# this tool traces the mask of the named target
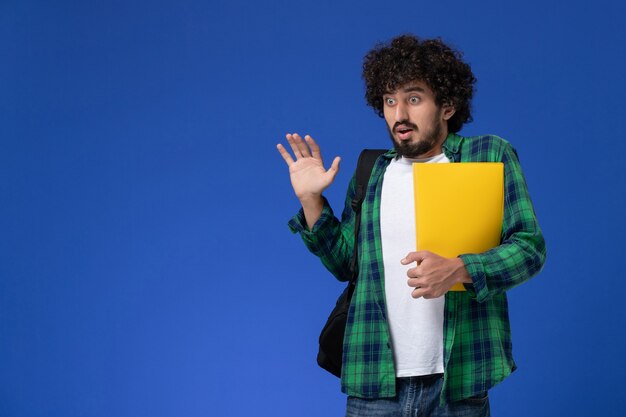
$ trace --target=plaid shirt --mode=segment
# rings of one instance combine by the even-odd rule
[[[465,254],[460,256],[474,284],[466,284],[467,292],[449,292],[445,295],[444,320],[444,381],[441,396],[442,403],[455,401],[477,395],[486,391],[501,381],[516,369],[512,354],[512,346],[507,304],[506,291],[522,283],[541,270],[546,256],[545,243],[537,221],[516,152],[505,140],[495,136],[464,137],[450,133],[443,145],[444,152],[451,162],[503,162],[505,173],[505,208],[500,246],[479,254]],[[380,228],[380,203],[384,172],[390,161],[397,156],[395,150],[390,150],[376,161],[367,188],[366,196],[362,206],[362,220],[359,241],[359,276],[349,312],[344,341],[342,377],[342,391],[349,395],[365,398],[395,397],[395,372],[387,319]],[[326,200],[322,214],[310,232],[307,227],[302,210],[288,223],[294,233],[299,232],[308,249],[319,257],[328,270],[340,280],[345,281],[350,277],[349,266],[354,244],[354,214],[350,203],[355,193],[355,177],[349,186],[341,221],[337,220]]]

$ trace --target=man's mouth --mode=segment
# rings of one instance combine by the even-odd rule
[[[410,138],[412,133],[414,129],[411,128],[406,126],[400,126],[395,129],[399,140],[406,140]]]

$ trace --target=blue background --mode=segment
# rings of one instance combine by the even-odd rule
[[[286,132],[310,133],[319,141],[328,164],[336,154],[343,157],[341,172],[326,194],[338,213],[360,148],[389,146],[385,125],[364,103],[360,74],[362,57],[374,44],[405,32],[442,38],[463,51],[478,79],[473,122],[462,130],[465,135],[496,133],[516,146],[549,248],[548,262],[540,275],[509,293],[517,372],[490,392],[494,416],[619,416],[625,408],[624,276],[625,190],[623,124],[626,64],[623,2],[487,1],[476,4],[459,1],[340,2],[145,1],[57,2],[2,0],[0,8],[0,416],[341,416],[345,401],[337,380],[315,366],[317,335],[342,287],[287,229],[286,222],[298,209],[285,166],[275,148]]]

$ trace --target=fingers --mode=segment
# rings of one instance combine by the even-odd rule
[[[418,265],[417,267],[409,269],[406,274],[408,278],[417,278],[421,276],[420,273],[420,268]]]
[[[409,264],[413,262],[417,262],[418,265],[431,254],[430,253],[429,251],[417,251],[415,252],[410,252],[405,258],[401,260],[401,264],[405,265]]]
[[[289,167],[290,165],[294,163],[294,161],[290,154],[288,152],[283,146],[282,144],[278,144],[277,147],[278,150],[281,155]]]
[[[317,159],[322,160],[320,149],[318,145],[310,135],[306,135],[305,138],[306,143],[309,145],[311,151],[312,157]]]
[[[445,294],[437,292],[431,289],[425,288],[419,287],[421,288],[416,288],[412,291],[411,296],[416,299],[421,297],[425,299],[432,299],[441,297],[441,296]]]
[[[422,297],[426,299],[432,298],[426,289],[422,288],[417,288],[412,291],[411,296],[416,299]]]
[[[311,157],[311,152],[308,145],[302,138],[299,134],[295,133],[292,136],[301,156],[306,157]]]
[[[302,157],[303,156],[299,147],[297,143],[297,139],[296,135],[288,134],[287,133],[286,138],[294,154],[296,159],[298,159]]]
[[[413,262],[417,263],[416,267],[408,269],[406,274],[408,278],[407,283],[408,286],[413,288],[411,296],[416,299],[421,297],[430,298],[429,295],[428,280],[423,275],[422,266],[419,265],[425,258],[427,254],[427,251],[410,252],[401,262],[404,266]]]
[[[319,147],[308,134],[303,141],[300,135],[296,133],[292,134],[286,134],[286,138],[294,154],[296,160],[302,157],[312,157],[312,151],[314,152],[313,157],[317,158],[321,160],[321,156],[319,151]],[[310,149],[308,144],[312,144],[316,149]]]
[[[414,298],[424,297],[423,296],[428,293],[429,289],[425,281],[415,276],[415,278],[409,278],[407,282],[408,286],[413,288],[411,295]]]
[[[289,167],[290,165],[301,158],[309,158],[311,157],[318,160],[323,166],[323,162],[319,145],[315,141],[310,135],[305,135],[304,140],[298,133],[290,134],[289,133],[285,135],[288,142],[295,157],[295,160],[285,148],[282,144],[277,144],[277,148],[283,158]],[[326,173],[330,178],[331,182],[333,181],[339,170],[341,158],[336,156]]]
[[[419,277],[415,276],[416,277],[412,277],[407,280],[407,284],[410,288],[411,287],[415,288],[424,286],[425,284]]]
[[[442,295],[435,287],[429,284],[428,280],[421,277],[414,278],[410,278],[407,282],[408,286],[413,288],[411,294],[412,298],[418,298],[422,297],[426,299],[436,298]]]

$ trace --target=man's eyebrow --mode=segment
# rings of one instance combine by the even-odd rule
[[[414,87],[410,87],[403,89],[403,92],[407,93],[410,92],[418,92],[425,93],[425,89],[422,88],[418,86],[412,86]]]
[[[415,92],[426,93],[426,91],[424,88],[417,86],[411,86],[413,87],[408,87],[401,90],[404,93]],[[383,94],[384,96],[391,95],[395,94],[398,90],[394,91],[387,91]]]

